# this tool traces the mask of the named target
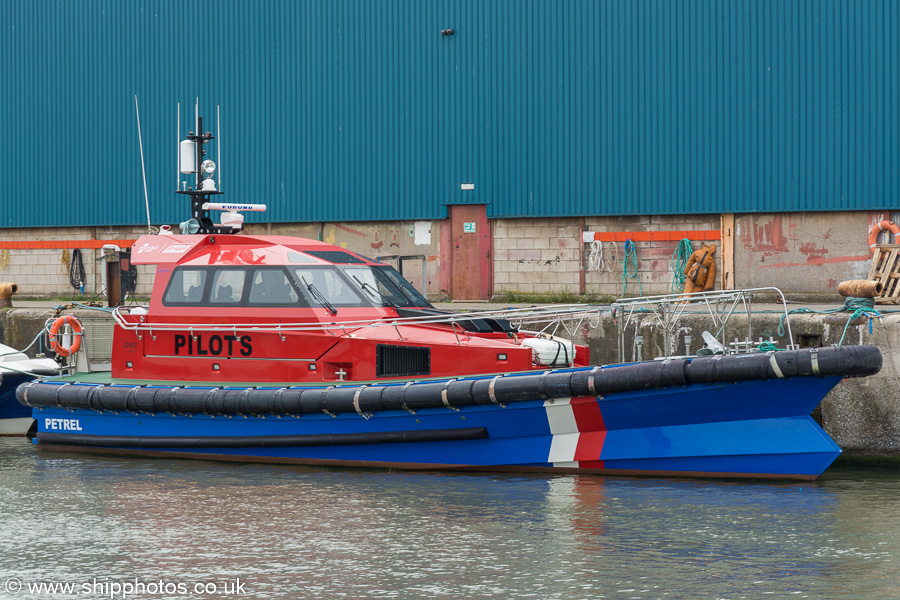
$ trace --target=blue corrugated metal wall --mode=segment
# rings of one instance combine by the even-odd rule
[[[0,4],[3,91],[0,95],[0,226],[135,224],[145,221],[134,99],[139,96],[153,223],[182,221],[187,212],[183,197],[175,195],[176,102],[182,101],[183,134],[191,122],[194,98],[199,96],[207,130],[215,128],[215,104],[222,105],[223,188],[229,200],[269,203],[265,221],[429,219],[445,217],[447,203],[486,203],[491,217],[879,209],[894,206],[900,190],[900,1],[669,0],[272,0],[261,2],[230,0],[8,0]],[[461,183],[474,183],[475,191],[460,191]]]

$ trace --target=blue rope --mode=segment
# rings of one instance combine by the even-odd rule
[[[684,291],[684,285],[686,277],[684,271],[689,258],[693,252],[689,238],[682,238],[676,247],[669,262],[669,265],[673,272],[673,278],[670,287],[670,293],[680,293]]]
[[[625,296],[625,290],[627,289],[628,279],[636,279],[639,286],[639,292],[638,296],[643,296],[642,286],[638,274],[638,267],[637,262],[636,249],[632,240],[628,239],[625,242],[625,246],[623,262],[623,296]]]

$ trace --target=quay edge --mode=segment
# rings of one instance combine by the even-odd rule
[[[886,313],[882,320],[873,320],[870,334],[868,321],[844,329],[847,313],[830,316],[818,313],[791,314],[791,324],[795,342],[802,346],[826,346],[837,344],[843,335],[845,344],[868,344],[878,347],[883,355],[883,368],[879,374],[863,378],[845,379],[827,395],[813,416],[845,452],[837,464],[847,466],[883,466],[900,468],[900,369],[900,313]],[[51,308],[14,308],[0,310],[0,342],[16,348],[26,347],[40,331],[47,319],[57,316]],[[597,327],[581,326],[574,341],[590,346],[592,364],[606,364],[617,362],[617,323],[610,315],[603,315]],[[625,336],[626,360],[632,360],[635,332],[643,337],[642,356],[645,360],[662,354],[664,336],[662,324],[650,314],[639,317],[627,327]],[[689,336],[694,354],[702,345],[702,332],[713,328],[709,315],[696,311],[683,315],[674,333],[675,355],[684,354],[684,337]],[[771,338],[782,348],[788,343],[778,333],[783,308],[777,305],[753,306],[753,340]],[[746,331],[746,315],[732,315],[727,327],[728,339],[743,338]],[[83,319],[96,321],[111,317],[101,311],[78,309],[68,312]],[[456,310],[459,306],[448,305],[441,308]],[[789,305],[790,310],[801,306]]]

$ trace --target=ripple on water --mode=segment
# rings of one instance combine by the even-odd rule
[[[93,578],[220,582],[240,577],[250,598],[685,598],[752,598],[767,595],[818,598],[900,597],[894,565],[900,546],[900,475],[872,472],[833,471],[816,484],[710,482],[589,477],[516,476],[348,470],[42,453],[20,439],[0,439],[0,531],[17,533],[0,536],[0,572],[29,581],[89,581]]]

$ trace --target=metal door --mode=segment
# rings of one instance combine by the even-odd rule
[[[453,205],[449,207],[451,234],[451,295],[453,300],[487,300],[490,294],[492,278],[492,237],[485,205]]]

